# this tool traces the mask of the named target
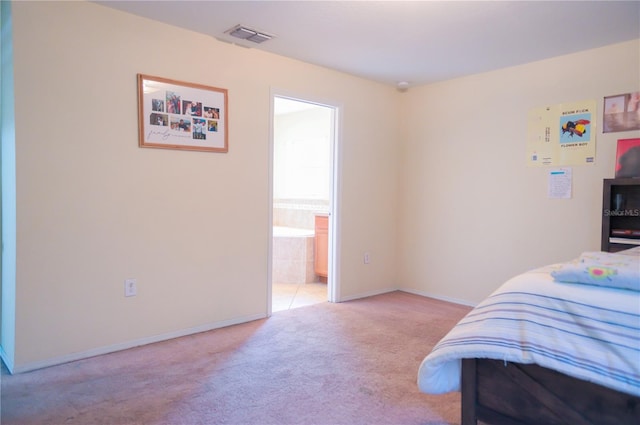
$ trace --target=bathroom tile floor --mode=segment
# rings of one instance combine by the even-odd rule
[[[272,312],[276,312],[304,306],[325,302],[328,300],[327,287],[326,283],[317,282],[319,283],[273,283],[272,288]]]

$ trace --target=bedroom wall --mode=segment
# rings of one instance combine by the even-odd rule
[[[86,2],[14,2],[13,6],[15,78],[17,249],[15,285],[15,340],[2,343],[15,349],[12,358],[4,359],[17,372],[218,326],[264,317],[267,311],[268,230],[270,226],[269,173],[270,95],[272,89],[316,100],[324,100],[341,106],[340,191],[339,299],[350,299],[395,288],[397,149],[399,98],[394,88],[256,50],[237,47],[212,38]],[[136,74],[142,73],[229,89],[229,153],[223,154],[138,148]],[[138,296],[124,298],[124,279],[137,278]],[[385,110],[392,115],[372,126],[371,110]],[[364,251],[372,252],[372,264],[365,266],[361,259]]]
[[[602,97],[640,90],[640,39],[628,42],[496,71],[414,88],[405,93],[402,105],[403,127],[401,193],[401,212],[398,217],[399,233],[399,285],[408,291],[471,304],[476,304],[511,276],[542,265],[569,260],[588,250],[599,250],[602,200],[602,179],[614,177],[616,141],[622,138],[640,137],[639,131],[602,134]],[[537,107],[591,99],[597,100],[597,157],[594,165],[573,166],[573,197],[569,200],[547,199],[547,167],[527,167],[525,160],[528,111]]]

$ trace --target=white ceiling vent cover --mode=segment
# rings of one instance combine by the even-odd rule
[[[224,32],[234,37],[242,39],[251,41],[258,44],[272,39],[274,36],[265,33],[261,31],[255,30],[245,26],[241,25],[236,25],[236,26]]]

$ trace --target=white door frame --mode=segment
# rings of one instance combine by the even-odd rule
[[[270,123],[268,181],[269,198],[268,229],[268,254],[267,317],[272,315],[272,287],[273,231],[273,172],[274,150],[274,130],[273,126],[275,110],[273,100],[277,97],[328,107],[334,109],[333,120],[334,135],[331,145],[331,160],[329,220],[328,237],[329,254],[328,261],[328,276],[327,281],[329,302],[340,302],[339,256],[340,214],[339,208],[341,173],[341,143],[340,143],[342,107],[334,102],[310,98],[306,96],[279,89],[271,88],[270,93]]]

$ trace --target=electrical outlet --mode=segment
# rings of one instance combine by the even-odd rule
[[[371,257],[369,252],[365,252],[364,255],[364,264],[369,264],[371,260]]]
[[[125,297],[129,297],[136,296],[137,294],[137,283],[136,279],[126,279],[125,282]]]

